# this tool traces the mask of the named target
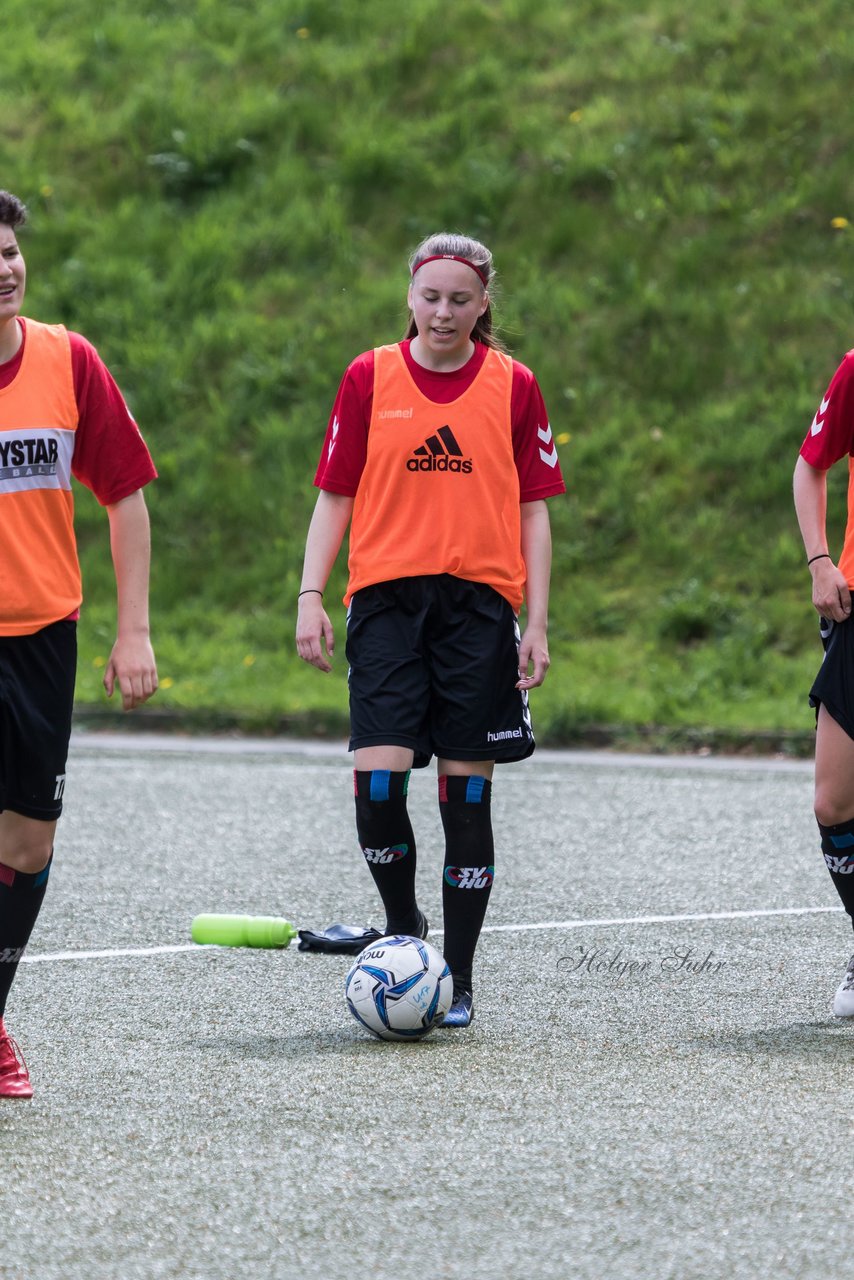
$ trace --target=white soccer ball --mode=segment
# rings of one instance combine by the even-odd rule
[[[359,954],[346,977],[345,990],[349,1009],[358,1022],[379,1038],[387,1040],[411,1040],[423,1037],[443,1019],[452,1002],[453,982],[449,967],[440,952],[428,942],[408,936],[393,935],[378,940]]]

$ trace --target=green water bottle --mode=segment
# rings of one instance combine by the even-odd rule
[[[263,948],[286,948],[298,932],[292,924],[283,918],[267,916],[253,916],[233,914],[199,914],[192,920],[191,935],[194,942],[201,944],[215,944],[225,946]]]

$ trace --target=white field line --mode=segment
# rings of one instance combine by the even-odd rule
[[[181,952],[209,950],[212,948],[191,943],[187,944],[167,945],[144,948],[120,948],[86,951],[70,951],[30,955],[24,955],[21,959],[21,963],[40,963],[70,960],[86,960],[121,957],[142,957]]]
[[[696,921],[723,920],[816,914],[842,911],[842,906],[822,906],[818,907],[801,907],[671,915],[656,915],[622,918],[583,919],[535,924],[501,925],[485,926],[481,932],[520,932],[546,930],[564,930],[602,926],[621,926],[663,923],[682,923]],[[440,934],[444,930],[431,930]]]
[[[523,932],[550,930],[559,931],[583,928],[625,926],[664,923],[682,923],[702,921],[748,919],[785,916],[793,916],[839,912],[843,908],[832,906],[819,906],[704,913],[573,920],[535,923],[485,926],[482,933]],[[185,952],[203,952],[229,950],[234,948],[189,943],[141,948],[117,948],[88,951],[70,951],[22,956],[21,963],[42,963],[71,960],[87,960],[126,957],[144,957]],[[430,929],[430,936],[443,934],[443,929]]]

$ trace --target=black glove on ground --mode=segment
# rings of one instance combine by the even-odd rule
[[[325,930],[317,932],[306,930],[299,930],[299,950],[341,954],[356,955],[384,935],[370,926],[335,923]]]

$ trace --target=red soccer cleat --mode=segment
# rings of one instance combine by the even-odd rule
[[[32,1098],[33,1091],[25,1061],[18,1045],[7,1032],[2,1019],[0,1019],[0,1098]]]

